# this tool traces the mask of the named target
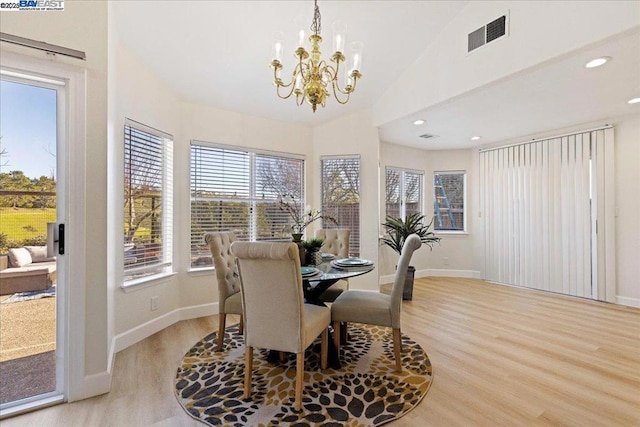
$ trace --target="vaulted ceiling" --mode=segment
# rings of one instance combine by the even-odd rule
[[[364,41],[362,78],[348,105],[339,105],[329,98],[326,108],[313,113],[308,105],[298,107],[292,99],[282,100],[276,97],[269,66],[273,34],[281,30],[288,38],[285,43],[285,75],[292,70],[294,58],[286,53],[294,50],[295,21],[300,18],[310,23],[313,15],[313,1],[195,1],[171,2],[128,1],[113,3],[113,18],[118,37],[124,45],[156,74],[183,100],[262,117],[312,126],[327,122],[344,114],[372,107],[424,50],[470,2],[462,1],[320,1],[325,53],[330,51],[332,22],[341,21],[348,25],[348,40]],[[380,137],[384,141],[427,149],[463,148],[477,144],[468,139],[473,135],[482,135],[482,144],[520,137],[544,130],[555,129],[638,112],[640,107],[626,104],[632,96],[640,96],[640,34],[636,31],[625,35],[593,44],[548,62],[380,125]],[[588,70],[583,66],[591,58],[604,55],[611,56],[614,60],[600,68]],[[418,137],[423,133],[438,135],[428,141]],[[427,122],[415,127],[411,121],[420,118]],[[429,84],[429,75],[424,75],[425,84]]]

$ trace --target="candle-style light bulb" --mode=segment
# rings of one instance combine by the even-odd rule
[[[298,93],[302,93],[303,91],[303,81],[301,73],[296,75],[295,84],[295,92]]]
[[[284,33],[278,31],[274,36],[273,48],[272,51],[272,60],[276,60],[282,63],[282,59],[284,50]]]
[[[339,52],[344,53],[345,51],[346,25],[342,21],[338,21],[333,24],[333,52]]]
[[[362,59],[363,43],[358,41],[350,43],[351,57],[351,65],[350,70],[356,70],[361,71],[362,63]]]
[[[296,34],[296,48],[304,47],[306,41],[308,28],[308,20],[304,16],[300,15],[294,19],[295,29],[296,27]]]

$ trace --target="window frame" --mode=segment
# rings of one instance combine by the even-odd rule
[[[468,174],[466,170],[438,170],[433,172],[432,186],[433,208],[433,232],[436,234],[468,234],[468,230],[467,226],[468,222],[468,209],[467,186],[467,176]],[[462,175],[463,179],[463,201],[462,214],[463,220],[462,229],[438,229],[438,222],[436,210],[436,175]]]
[[[174,218],[173,211],[173,191],[174,139],[172,135],[131,119],[125,117],[123,141],[123,190],[125,195],[127,160],[127,142],[132,143],[129,129],[133,129],[137,132],[149,135],[153,138],[161,139],[161,158],[157,159],[160,163],[162,181],[160,185],[161,198],[160,229],[161,255],[158,261],[142,267],[127,268],[125,250],[126,240],[123,228],[123,258],[121,266],[123,277],[123,287],[128,287],[156,280],[174,273],[173,266],[173,222]],[[127,208],[125,202],[123,209]]]
[[[350,235],[349,256],[359,256],[361,252],[361,229],[362,219],[361,182],[361,155],[328,155],[320,157],[320,184],[321,210],[325,215],[333,216],[330,209],[327,208],[325,204],[325,161],[345,160],[357,160],[357,186],[358,212],[357,216],[358,220],[357,228],[350,223],[348,227],[340,223],[339,218],[335,218],[339,221],[337,225],[330,221],[322,220],[322,227],[330,229],[333,228],[349,228],[351,232]]]
[[[239,240],[258,241],[287,241],[291,239],[290,233],[285,233],[284,228],[281,237],[261,238],[259,234],[258,225],[260,218],[260,211],[257,205],[262,202],[278,204],[278,198],[259,198],[258,193],[259,172],[260,158],[282,159],[300,162],[299,166],[300,180],[299,184],[300,204],[299,208],[303,209],[305,205],[305,188],[306,156],[296,154],[214,143],[200,140],[191,140],[189,148],[189,231],[190,251],[189,271],[204,271],[214,269],[213,263],[209,264],[195,264],[194,260],[199,258],[196,250],[194,255],[194,243],[204,247],[204,233],[199,237],[195,237],[193,225],[194,202],[199,200],[192,195],[198,190],[194,186],[194,172],[194,149],[198,148],[206,150],[223,150],[238,156],[247,156],[249,177],[246,184],[247,197],[237,199],[238,203],[247,203],[248,209],[247,238],[236,236]],[[209,258],[211,253],[201,248],[204,253],[200,257]],[[220,201],[232,201],[236,199],[220,197]],[[281,217],[288,219],[288,215],[283,212]],[[201,233],[197,230],[196,234]]]
[[[406,208],[407,201],[406,196],[407,175],[411,174],[419,176],[419,185],[420,187],[418,191],[419,198],[418,205],[419,207],[418,214],[425,215],[424,202],[424,180],[425,172],[423,171],[398,167],[392,166],[385,166],[385,219],[389,214],[387,208],[388,201],[387,198],[387,189],[389,174],[391,171],[399,173],[400,177],[398,193],[400,197],[399,219],[405,220],[407,215]]]

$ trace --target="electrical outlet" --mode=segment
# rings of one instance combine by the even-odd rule
[[[151,297],[151,311],[154,311],[158,309],[158,296],[155,296]]]
[[[449,258],[447,257],[443,257],[443,266],[449,266]]]

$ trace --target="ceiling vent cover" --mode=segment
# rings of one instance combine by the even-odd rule
[[[420,138],[429,139],[433,138],[437,138],[437,135],[429,134],[423,134],[419,136]]]
[[[487,24],[468,34],[468,53],[474,51],[474,50],[500,38],[508,36],[508,14],[505,14]]]

